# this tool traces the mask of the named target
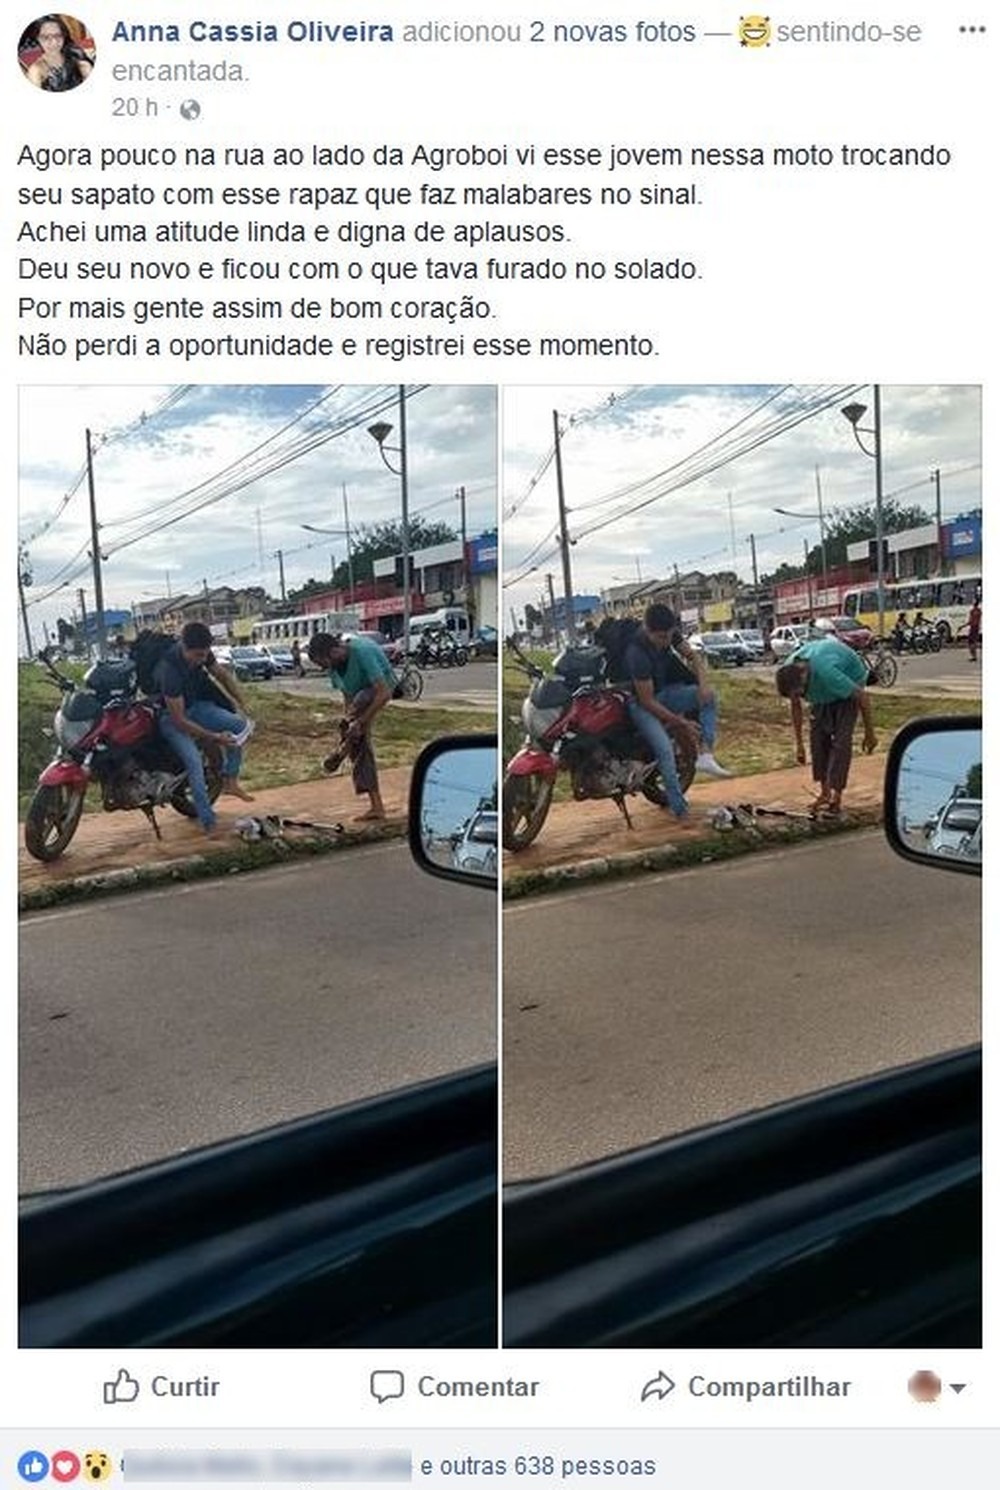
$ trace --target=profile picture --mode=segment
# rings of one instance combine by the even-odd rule
[[[913,1373],[908,1382],[908,1392],[915,1402],[922,1403],[930,1403],[937,1402],[941,1396],[942,1386],[941,1380],[934,1372],[924,1369]]]
[[[24,75],[35,87],[52,92],[65,92],[76,88],[90,76],[95,63],[95,45],[87,27],[82,21],[64,13],[49,13],[41,16],[24,29],[18,45],[18,60]]]

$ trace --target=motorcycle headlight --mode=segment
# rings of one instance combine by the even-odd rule
[[[94,721],[84,720],[71,720],[66,718],[61,709],[56,712],[54,719],[54,730],[57,741],[67,750],[78,744],[86,735],[92,727]]]

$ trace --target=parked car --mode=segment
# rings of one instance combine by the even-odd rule
[[[749,651],[742,642],[733,638],[730,632],[711,632],[707,633],[695,633],[686,639],[693,650],[702,654],[710,666],[722,666],[726,665],[743,666],[749,659]]]
[[[497,868],[498,846],[498,814],[496,809],[478,809],[465,823],[453,841],[452,856],[456,869],[484,875],[495,875]]]
[[[285,676],[294,674],[296,670],[294,661],[291,652],[286,649],[261,644],[258,650],[271,659],[275,675]]]
[[[227,649],[216,649],[216,656],[218,661],[231,669],[237,679],[241,681],[259,681],[272,679],[276,671],[273,661],[263,648],[255,646],[234,646]],[[228,651],[228,659],[224,659],[221,653]]]
[[[864,651],[869,647],[874,639],[872,631],[867,627],[862,625],[854,618],[848,616],[819,617],[814,621],[812,629],[819,637],[832,636],[858,651]]]
[[[472,643],[473,655],[480,657],[489,657],[496,658],[498,654],[498,633],[495,627],[489,626],[484,626],[477,629],[473,636]]]
[[[728,633],[743,644],[748,651],[750,660],[755,661],[762,661],[765,656],[767,649],[762,630],[752,629],[739,628]]]
[[[769,644],[771,653],[776,662],[781,662],[793,651],[810,638],[810,627],[805,624],[796,624],[779,626],[772,631]]]

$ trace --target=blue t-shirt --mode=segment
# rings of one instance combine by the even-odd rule
[[[348,657],[342,674],[331,668],[329,675],[331,687],[352,698],[358,693],[382,680],[391,691],[395,685],[395,676],[382,648],[375,642],[363,637],[351,637],[348,641]]]

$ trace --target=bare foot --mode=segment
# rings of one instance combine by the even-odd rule
[[[217,820],[211,825],[203,825],[203,836],[210,840],[220,839],[229,836],[231,832],[231,828],[229,824],[225,822]]]
[[[238,797],[240,800],[251,802],[255,800],[254,795],[249,792],[236,780],[224,782],[221,791],[222,795]]]
[[[353,820],[357,822],[378,821],[385,821],[386,814],[384,810],[369,809],[368,811],[358,815]]]
[[[693,814],[689,813],[679,818],[675,819],[675,826],[679,829],[686,832],[700,831],[703,826],[702,822],[695,818]]]

